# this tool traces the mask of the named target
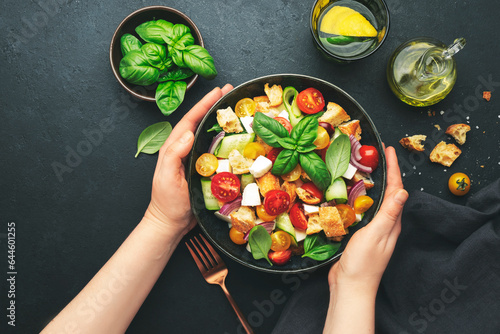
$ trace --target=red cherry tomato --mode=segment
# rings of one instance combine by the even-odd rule
[[[305,190],[310,194],[315,197],[319,199],[320,201],[321,202],[323,198],[323,192],[317,188],[315,184],[312,182],[307,182],[302,185],[301,188]]]
[[[370,167],[374,170],[377,168],[379,162],[379,158],[377,149],[373,146],[366,145],[362,145],[360,149],[361,158],[359,162],[360,163],[365,166]]]
[[[275,161],[280,152],[284,149],[280,148],[274,148],[268,153],[267,153],[266,157],[270,160],[271,160],[274,165],[274,163]]]
[[[237,176],[231,173],[227,172],[222,172],[217,174],[212,178],[211,185],[211,190],[213,195],[218,199],[224,202],[229,202],[235,199],[240,193],[240,182]]]
[[[307,88],[307,89],[299,93],[297,97],[297,104],[300,110],[305,113],[309,114],[313,114],[317,113],[323,109],[325,105],[325,102],[322,94],[317,89],[313,88]]]
[[[304,213],[303,206],[302,204],[297,202],[292,207],[289,213],[291,221],[293,226],[299,229],[306,230],[307,228],[307,224],[308,222]]]
[[[331,138],[334,133],[334,128],[330,123],[324,122],[319,122],[319,126],[323,127]]]
[[[274,119],[278,121],[281,125],[283,125],[288,132],[291,133],[292,127],[290,122],[286,119],[282,117],[274,117]]]
[[[286,264],[290,259],[292,254],[291,250],[285,250],[283,251],[273,251],[269,252],[268,256],[272,263],[279,266],[282,265]]]
[[[271,190],[266,193],[263,204],[266,211],[269,215],[276,216],[282,213],[287,211],[290,205],[290,196],[287,192],[279,190]]]

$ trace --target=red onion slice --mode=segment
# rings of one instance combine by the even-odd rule
[[[356,139],[354,135],[351,134],[349,137],[351,144],[351,160],[353,156],[356,161],[359,161],[361,158],[360,150],[361,146],[360,142]]]
[[[275,222],[273,221],[269,222],[263,222],[257,225],[264,227],[269,234],[273,234],[272,233],[275,227]],[[249,235],[251,230],[250,230],[244,234],[244,240],[248,241]]]
[[[360,180],[352,187],[348,196],[348,203],[352,208],[354,205],[354,201],[360,196],[366,195],[366,189],[363,181],[361,180]]]
[[[240,196],[231,202],[225,203],[219,211],[219,213],[223,215],[228,216],[234,211],[240,208],[241,206],[242,197]]]
[[[350,163],[355,167],[359,170],[358,171],[366,173],[370,173],[373,171],[372,168],[367,166],[363,165],[354,159],[353,159],[351,155],[351,158]]]
[[[214,137],[207,153],[214,154],[217,147],[222,140],[225,135],[225,133],[226,132],[222,131]]]

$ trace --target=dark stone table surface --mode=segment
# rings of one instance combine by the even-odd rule
[[[396,146],[407,191],[424,191],[460,204],[500,176],[498,124],[500,120],[500,75],[498,34],[500,3],[483,0],[439,1],[427,0],[415,1],[387,0],[391,13],[391,26],[387,41],[375,54],[364,60],[346,65],[333,64],[325,60],[313,46],[308,23],[313,1],[286,0],[266,1],[190,0],[153,3],[147,1],[3,0],[0,4],[0,88],[2,168],[0,203],[1,294],[2,318],[0,328],[7,328],[7,231],[9,222],[16,222],[16,326],[7,332],[30,333],[40,331],[86,284],[119,246],[140,220],[148,204],[156,156],[142,155],[134,159],[137,137],[145,127],[165,119],[154,103],[133,100],[119,85],[111,72],[108,50],[113,32],[124,17],[143,6],[159,4],[177,8],[192,18],[201,30],[208,50],[214,57],[219,74],[214,81],[199,80],[177,112],[167,119],[174,124],[197,101],[213,87],[231,83],[235,86],[255,77],[278,73],[296,73],[314,76],[336,84],[353,96],[370,114],[386,144]],[[205,283],[182,243],[129,328],[129,333],[237,333],[238,321],[220,288]],[[419,109],[407,106],[394,97],[385,80],[385,68],[391,52],[404,41],[417,36],[432,36],[448,44],[458,37],[464,36],[469,44],[457,56],[458,82],[447,98],[435,106]],[[225,258],[229,271],[227,285],[242,310],[251,320],[258,333],[269,333],[279,316],[285,301],[308,277],[272,275],[253,271]],[[402,136],[421,133],[429,136],[427,152],[441,139],[452,141],[433,125],[445,128],[455,122],[468,122],[472,128],[460,158],[449,168],[431,163],[425,155],[411,155],[397,143]],[[467,173],[473,182],[470,194],[464,198],[453,197],[447,189],[448,176],[459,171]],[[86,134],[99,130],[99,122],[113,116],[113,128],[85,151]],[[87,153],[72,163],[71,171],[58,178],[53,169],[54,161],[65,165],[68,152],[79,149]],[[261,309],[274,295],[280,293],[282,298],[275,299],[272,308]],[[484,101],[481,96],[483,90],[493,91],[491,102]],[[323,270],[313,275],[326,275]]]

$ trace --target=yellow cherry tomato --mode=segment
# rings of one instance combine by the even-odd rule
[[[244,98],[237,102],[236,106],[235,107],[235,112],[238,117],[252,116],[255,114],[256,104],[252,99],[248,98]]]
[[[260,205],[256,207],[256,212],[258,217],[265,222],[269,222],[275,220],[277,216],[273,216],[268,214],[265,209],[264,206],[265,205]]]
[[[297,164],[295,168],[291,171],[288,173],[284,174],[281,176],[284,181],[292,182],[295,181],[300,178],[300,177],[302,173],[302,169],[300,165],[301,164]]]
[[[318,128],[318,135],[316,139],[313,143],[313,144],[317,146],[315,147],[319,150],[326,148],[329,144],[330,140],[327,130],[320,126]]]
[[[459,196],[463,196],[469,192],[471,183],[470,179],[466,174],[462,173],[454,173],[450,178],[448,182],[448,185],[449,189],[454,195]]]
[[[198,173],[202,176],[207,177],[212,175],[217,170],[218,166],[218,160],[216,156],[215,158],[215,155],[208,153],[204,153],[197,159],[196,164],[196,169]]]
[[[271,250],[276,251],[283,251],[287,250],[290,246],[291,242],[291,237],[287,232],[283,231],[279,230],[281,231],[274,232],[271,236],[272,242],[271,246]]]
[[[354,207],[353,207],[356,214],[360,214],[365,212],[372,206],[374,202],[373,199],[368,196],[364,195],[365,196],[360,196],[355,199],[354,203]]]
[[[229,234],[230,238],[233,242],[234,243],[240,245],[244,244],[247,242],[244,238],[244,234],[233,227],[231,227]]]
[[[244,156],[249,159],[255,159],[259,156],[264,156],[266,155],[266,151],[263,145],[257,142],[251,142],[245,146],[243,153]]]

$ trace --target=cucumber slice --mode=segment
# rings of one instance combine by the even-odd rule
[[[219,210],[220,208],[218,202],[218,201],[212,193],[211,188],[211,182],[210,178],[201,178],[201,185],[206,209],[211,210]]]
[[[332,183],[327,189],[325,193],[325,197],[327,201],[335,200],[338,204],[346,203],[348,198],[346,185],[345,182],[342,177],[338,177],[340,178],[335,179]]]
[[[231,151],[236,149],[242,154],[245,147],[248,143],[253,142],[255,138],[255,134],[243,133],[245,134],[237,134],[233,135],[225,136],[221,142],[219,149],[216,151],[215,155],[219,158],[228,158]]]
[[[286,87],[283,92],[283,103],[285,107],[288,112],[290,121],[292,127],[297,125],[302,118],[304,117],[301,111],[298,107],[296,100],[298,92],[294,87]],[[290,102],[291,99],[293,99],[291,103]]]
[[[286,212],[277,216],[276,223],[276,227],[288,233],[293,237],[293,241],[296,245],[297,244],[296,240],[295,229],[292,224],[289,216]]]
[[[248,184],[255,183],[255,179],[252,174],[244,174],[242,175],[241,176],[241,190],[243,191],[244,189]]]

